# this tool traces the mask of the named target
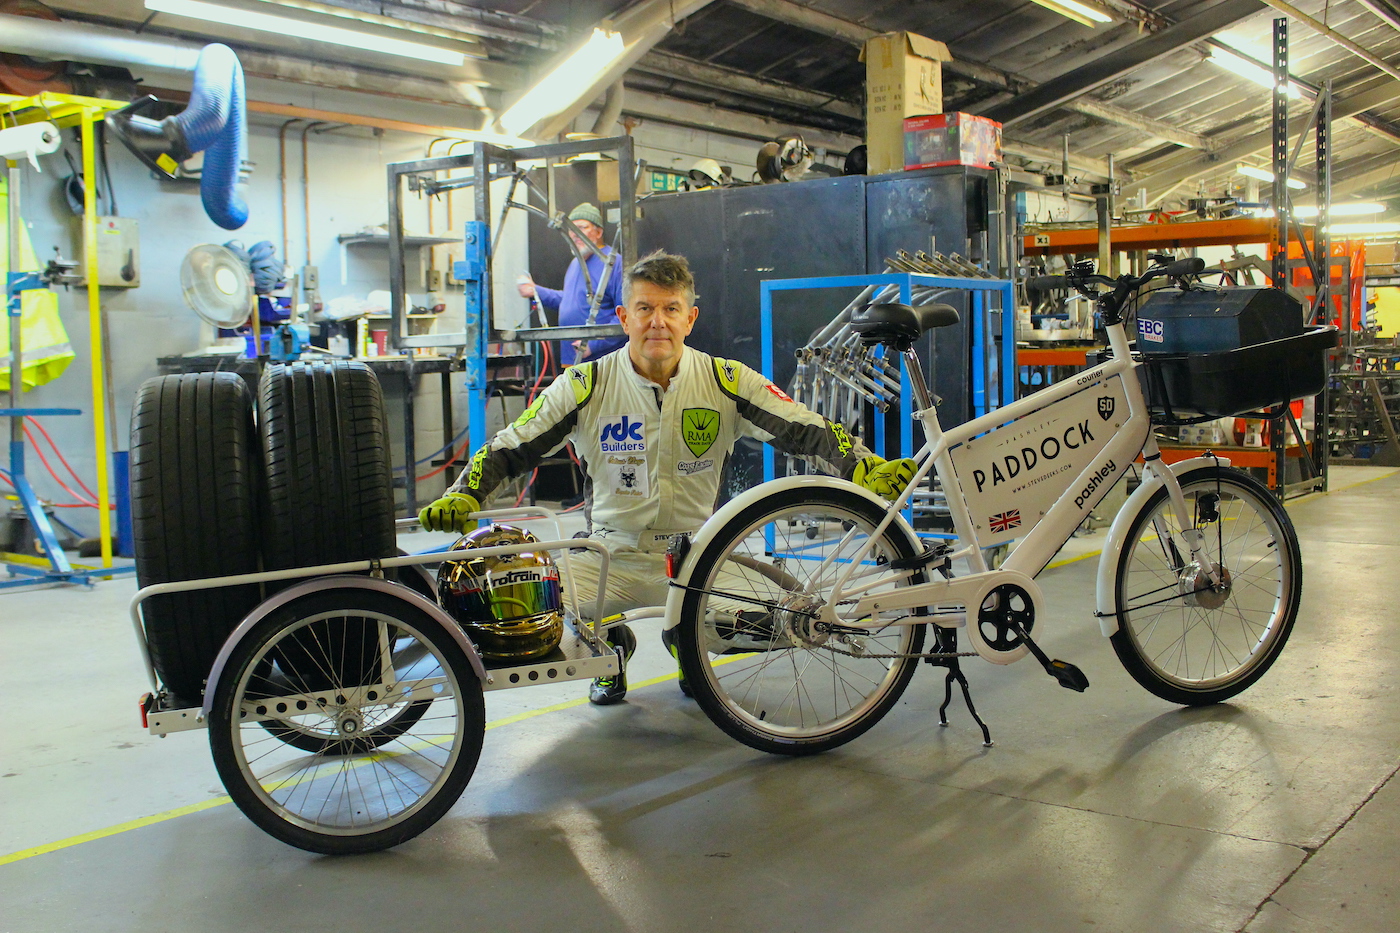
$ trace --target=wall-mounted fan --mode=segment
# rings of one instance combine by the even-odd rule
[[[202,244],[191,249],[182,262],[180,280],[185,300],[191,309],[212,328],[232,329],[244,325],[250,317],[254,295],[253,283],[247,266],[238,255],[226,247],[213,244]],[[215,331],[205,343],[212,344],[217,336]]]

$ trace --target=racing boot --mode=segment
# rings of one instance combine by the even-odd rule
[[[613,676],[596,678],[591,683],[588,697],[590,702],[596,705],[611,705],[622,701],[627,693],[626,664],[635,651],[637,643],[634,634],[626,624],[619,624],[608,630],[605,637],[610,645],[621,649],[622,661],[619,672]]]

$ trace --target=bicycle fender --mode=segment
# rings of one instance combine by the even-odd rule
[[[1162,480],[1154,473],[1148,473],[1140,485],[1127,499],[1117,514],[1109,530],[1098,564],[1096,586],[1096,614],[1104,637],[1114,635],[1119,628],[1116,601],[1116,570],[1122,550],[1125,545],[1129,527],[1150,496],[1162,486]],[[1211,456],[1186,459],[1170,465],[1169,469],[1177,476],[1201,467],[1230,466],[1229,459]]]
[[[274,611],[294,600],[321,591],[346,588],[371,590],[395,597],[425,612],[441,624],[463,651],[480,680],[486,683],[488,675],[476,649],[457,623],[442,608],[406,586],[377,578],[354,575],[337,575],[313,578],[275,594],[258,605],[227,638],[213,664],[205,690],[202,713],[206,721],[210,715],[214,696],[229,658],[237,644],[260,622]]]
[[[824,486],[841,488],[867,500],[881,510],[888,510],[890,503],[874,493],[846,480],[825,476],[800,475],[786,477],[763,483],[732,499],[708,519],[697,533],[693,536],[689,553],[692,557],[701,553],[727,523],[743,510],[771,495],[796,487]],[[689,558],[672,584],[667,599],[663,630],[669,630],[679,624],[681,607],[686,593],[684,586],[690,586],[696,562]],[[912,548],[917,552],[922,550],[922,544],[902,513],[897,513],[893,522],[909,541]]]

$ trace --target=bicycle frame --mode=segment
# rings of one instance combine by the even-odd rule
[[[1147,473],[1166,485],[1181,528],[1194,527],[1175,474],[1162,465],[1145,400],[1121,323],[1108,324],[1110,360],[948,431],[943,431],[913,350],[903,352],[926,441],[914,456],[918,465],[914,477],[855,554],[842,557],[844,564],[824,608],[824,621],[836,623],[835,606],[859,596],[852,611],[839,624],[852,625],[851,619],[871,618],[870,626],[892,624],[874,619],[875,614],[892,610],[957,605],[976,608],[993,588],[1006,582],[1021,585],[1039,603],[1038,589],[1032,582],[1141,453]],[[1054,413],[1088,393],[1126,400],[1128,414],[1107,439],[1066,481],[1053,483],[1039,493],[1056,492],[1052,503],[1040,516],[1030,516],[1024,535],[1014,542],[1000,570],[989,570],[982,550],[989,537],[1011,531],[1025,521],[1018,512],[1013,525],[1009,509],[987,519],[987,527],[999,518],[1003,526],[999,533],[978,525],[954,461],[954,453],[970,451],[973,441],[1014,425],[1029,425],[1027,437],[1044,452],[1055,450],[1057,459],[1069,440],[1034,435],[1035,427],[1054,424]],[[948,560],[967,559],[974,572],[966,576],[921,583],[871,595],[852,581],[868,551],[907,505],[916,487],[932,471],[936,471],[948,504],[959,543]],[[1185,535],[1193,561],[1200,561],[1205,543],[1199,532]],[[1100,406],[1105,426],[1117,405]],[[920,624],[927,617],[908,617],[901,624]],[[1204,563],[1215,583],[1214,564]],[[1034,483],[1028,475],[1020,490]],[[1033,481],[1054,477],[1054,471]],[[1029,464],[1038,462],[1033,452]]]

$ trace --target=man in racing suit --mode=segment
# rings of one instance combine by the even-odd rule
[[[655,252],[627,271],[619,317],[629,338],[626,349],[573,367],[547,387],[516,421],[477,451],[445,495],[419,512],[424,528],[465,531],[483,502],[504,480],[525,474],[571,440],[587,477],[586,496],[590,536],[606,543],[610,556],[605,614],[666,603],[664,553],[673,535],[694,533],[715,510],[723,470],[739,436],[758,438],[789,454],[818,458],[833,472],[891,499],[900,493],[913,474],[913,461],[883,461],[837,424],[795,402],[769,380],[740,363],[712,356],[684,346],[699,311],[694,304],[694,282],[684,258]],[[597,591],[597,561],[590,551],[569,559],[578,592],[587,606]],[[625,674],[595,681],[589,699],[600,704],[618,702],[626,693]],[[629,656],[636,640],[624,624],[608,630],[609,640]]]

